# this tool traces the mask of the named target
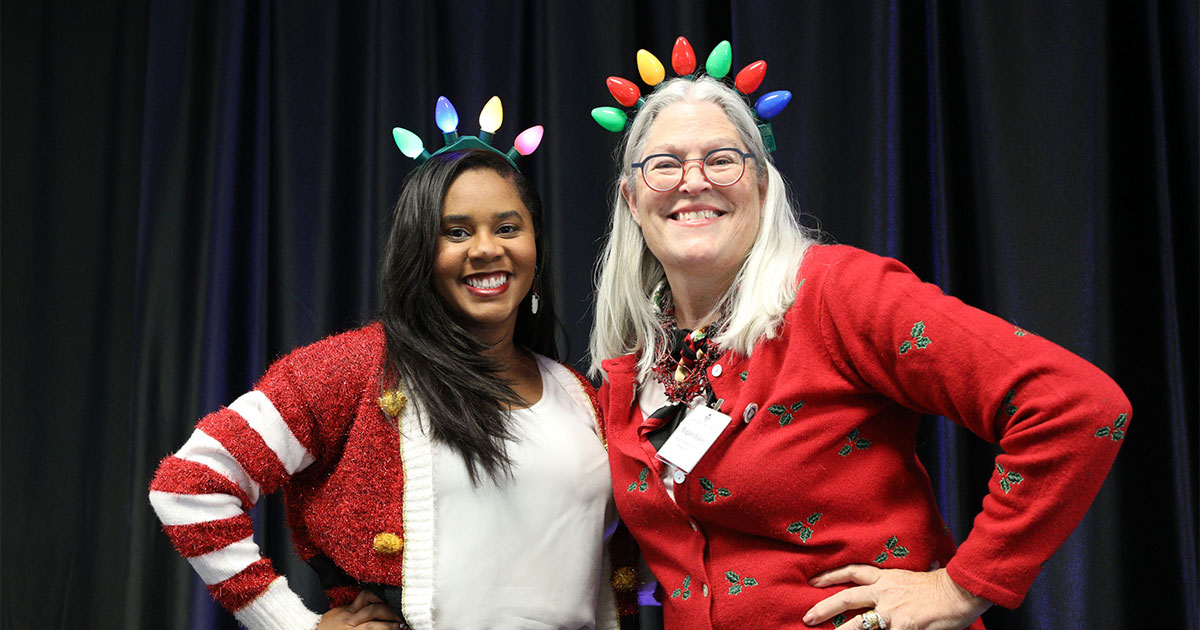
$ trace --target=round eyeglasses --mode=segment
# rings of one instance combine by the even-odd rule
[[[644,181],[649,188],[657,192],[666,192],[676,189],[682,182],[687,162],[700,162],[701,171],[706,180],[715,186],[726,187],[737,183],[745,172],[745,158],[755,158],[754,154],[727,147],[715,149],[709,152],[702,158],[684,160],[674,154],[666,153],[649,155],[641,162],[631,164],[631,167],[640,169]]]

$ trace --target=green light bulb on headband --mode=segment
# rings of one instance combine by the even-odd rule
[[[611,132],[618,133],[624,131],[627,125],[627,115],[619,109],[612,107],[596,107],[591,112],[593,119],[605,129]]]
[[[720,79],[726,76],[730,72],[732,61],[732,53],[730,41],[725,40],[720,42],[712,51],[706,61],[706,71],[709,76],[715,79]]]

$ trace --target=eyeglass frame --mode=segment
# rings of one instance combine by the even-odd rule
[[[751,152],[745,152],[733,147],[719,147],[708,152],[701,158],[683,159],[678,155],[671,153],[660,153],[647,156],[640,162],[632,163],[629,167],[638,169],[641,173],[643,181],[647,187],[656,192],[671,192],[683,184],[686,173],[686,163],[691,162],[700,162],[702,177],[713,186],[722,187],[728,187],[737,184],[745,174],[745,160],[750,158],[757,159],[756,155]],[[711,155],[724,151],[731,151],[738,154],[742,157],[742,171],[738,178],[728,184],[722,184],[715,182],[708,176],[705,166],[706,161]],[[654,157],[671,157],[679,161],[681,170],[679,180],[675,185],[668,189],[660,190],[649,184],[644,165]]]

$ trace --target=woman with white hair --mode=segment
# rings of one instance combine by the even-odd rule
[[[656,579],[667,629],[847,627],[860,628],[982,628],[978,616],[993,604],[1018,606],[1040,569],[1078,523],[1101,486],[1126,429],[1131,407],[1120,389],[1100,370],[1062,348],[949,296],[919,279],[900,263],[850,247],[820,244],[798,224],[781,176],[769,157],[752,110],[736,91],[703,74],[666,80],[641,102],[624,138],[610,231],[598,271],[598,298],[591,342],[591,372],[605,379],[600,391],[617,505]],[[971,534],[957,545],[938,512],[928,475],[914,452],[921,414],[941,414],[1003,448]]]

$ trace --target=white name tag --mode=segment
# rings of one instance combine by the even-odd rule
[[[696,407],[688,414],[658,451],[657,458],[680,469],[685,473],[690,473],[695,466],[730,422],[732,417],[703,405]]]

